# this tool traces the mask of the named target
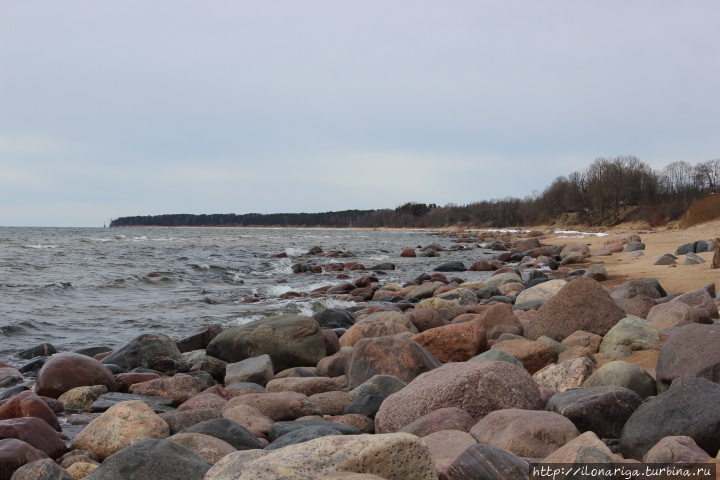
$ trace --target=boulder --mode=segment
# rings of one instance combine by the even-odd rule
[[[150,407],[156,414],[175,410],[172,406],[173,399],[162,396],[148,396],[117,393],[108,393],[102,395],[90,406],[90,413],[104,412],[117,404],[132,401],[141,401]]]
[[[654,378],[642,368],[634,364],[620,360],[606,363],[590,376],[582,385],[583,388],[587,388],[603,386],[613,386],[626,388],[635,392],[643,401],[652,396],[656,396],[656,383]]]
[[[263,448],[263,444],[258,439],[250,430],[228,418],[216,418],[195,424],[178,433],[191,434],[201,434],[210,436],[221,440],[238,450],[256,449]]]
[[[128,393],[132,385],[145,382],[156,379],[161,378],[161,375],[154,373],[122,373],[115,376],[117,387],[117,391],[123,393]]]
[[[508,325],[517,327],[523,330],[523,325],[514,314],[511,306],[503,303],[497,303],[484,310],[480,315],[480,317],[473,321],[478,323],[488,331],[492,328],[499,325]]]
[[[112,364],[117,365],[125,371],[129,371],[136,368],[150,369],[171,375],[181,372],[187,372],[189,367],[175,343],[168,336],[161,334],[145,334],[137,337],[102,360],[102,364]]]
[[[251,461],[246,461],[240,457],[236,459],[231,455],[221,460],[207,473],[205,480],[223,480],[231,478],[238,480],[283,480],[291,478],[297,480],[312,480],[333,474],[347,472],[376,475],[387,480],[435,480],[437,476],[426,445],[416,436],[404,433],[395,434],[350,436],[339,435],[327,436],[272,451]]]
[[[218,438],[203,434],[195,433],[179,433],[167,438],[181,445],[213,464],[225,456],[237,450],[228,443]]]
[[[653,282],[649,280],[638,279],[629,281],[615,288],[610,294],[613,299],[623,298],[628,299],[641,295],[654,299],[660,298],[664,296]]]
[[[469,447],[444,469],[444,480],[518,480],[527,479],[529,475],[529,465],[522,459],[503,449],[478,443]]]
[[[521,362],[527,371],[532,375],[548,365],[556,362],[558,358],[558,354],[555,348],[544,342],[533,341],[522,339],[516,339],[512,340],[499,341],[490,348],[493,350],[502,350],[514,356],[517,360]]]
[[[222,331],[222,327],[218,324],[213,324],[200,327],[194,330],[184,337],[175,342],[178,348],[181,353],[190,352],[196,350],[206,349],[210,341]]]
[[[377,395],[386,398],[392,394],[402,390],[407,384],[397,377],[390,375],[375,375],[351,391],[351,394],[353,398],[364,396]]]
[[[587,357],[580,357],[557,364],[547,366],[533,375],[533,378],[540,388],[543,388],[557,392],[563,392],[569,389],[580,387],[591,375],[595,368],[595,363]]]
[[[361,340],[356,343],[349,361],[347,375],[348,385],[351,389],[356,387],[375,375],[392,375],[406,382],[410,381],[420,374],[441,366],[440,362],[414,340],[401,335],[388,336]]]
[[[656,369],[657,389],[659,393],[666,392],[674,381],[695,378],[705,378],[716,383],[720,383],[720,325],[687,324],[681,327],[670,336],[666,342],[660,349]]]
[[[684,303],[694,308],[705,308],[712,318],[718,319],[718,310],[713,298],[706,289],[700,288],[678,296],[672,299],[671,302],[677,302]]]
[[[188,400],[202,391],[207,387],[203,381],[193,376],[182,374],[178,374],[171,377],[162,378],[135,385],[131,389],[131,394],[146,396],[160,396],[170,398],[173,406],[177,406]]]
[[[312,318],[299,315],[278,315],[249,323],[226,330],[211,341],[207,349],[207,354],[230,363],[235,363],[245,359],[267,354],[271,357],[275,372],[298,366],[315,366],[320,359],[325,358],[325,342],[318,323]]]
[[[490,264],[487,260],[479,260],[468,267],[469,272],[470,271],[491,271],[493,270],[491,265]]]
[[[415,288],[408,294],[408,298],[416,298],[421,300],[430,298],[434,295],[435,291],[447,284],[439,281],[433,281],[431,282],[427,282]]]
[[[11,480],[73,480],[72,475],[64,468],[55,463],[52,459],[45,458],[43,459],[34,461],[26,464],[15,471],[12,475]],[[1,478],[8,478],[3,476]]]
[[[515,300],[516,305],[532,301],[545,301],[557,294],[567,283],[565,280],[559,279],[547,281],[526,289],[519,293]]]
[[[14,438],[25,442],[42,451],[51,458],[55,459],[67,452],[67,448],[64,443],[60,434],[58,433],[44,421],[35,417],[23,417],[21,418],[9,419],[0,421],[0,439],[7,439]]]
[[[627,316],[633,316],[646,319],[651,309],[655,307],[657,304],[655,300],[643,295],[638,295],[630,299],[619,298],[615,300],[617,305],[624,310]]]
[[[502,361],[515,365],[519,367],[524,368],[523,364],[518,361],[514,356],[509,353],[502,350],[489,350],[469,360],[475,362]]]
[[[568,390],[553,395],[548,402],[546,410],[561,414],[573,422],[580,432],[592,431],[600,437],[614,439],[619,438],[624,425],[636,409],[643,403],[641,398],[634,392],[628,389],[620,387],[593,387]]]
[[[578,464],[589,463],[613,466],[615,458],[611,451],[601,439],[592,431],[588,431],[570,441],[542,460],[543,464]],[[598,477],[601,478],[609,478],[607,477]]]
[[[266,354],[255,357],[247,358],[238,362],[227,364],[224,382],[227,385],[238,382],[246,382],[255,383],[264,386],[274,378],[274,369],[271,357]]]
[[[438,298],[453,302],[460,306],[471,307],[478,304],[478,299],[474,290],[467,288],[456,288],[447,292],[434,295]]]
[[[592,352],[597,353],[602,341],[602,336],[587,332],[581,331],[576,331],[561,341],[561,345],[572,347],[578,346],[589,348]]]
[[[475,439],[467,432],[454,430],[442,430],[421,438],[428,447],[433,462],[438,472],[438,476],[442,479],[447,478],[447,471],[451,463],[455,461],[467,448],[477,443]]]
[[[440,265],[433,270],[439,272],[463,272],[467,270],[465,266],[462,262],[458,261],[454,261],[450,262],[447,262]]]
[[[309,400],[320,408],[322,412],[322,415],[341,415],[345,409],[352,401],[352,395],[343,391],[330,391],[309,396]]]
[[[567,243],[562,249],[560,253],[562,259],[570,253],[575,252],[580,253],[586,255],[590,253],[590,249],[588,245],[584,243]]]
[[[301,393],[309,397],[316,394],[321,393],[341,390],[341,386],[331,378],[323,377],[289,377],[285,378],[275,379],[269,382],[266,387],[266,392],[271,393],[288,391]]]
[[[430,309],[418,309],[420,310],[413,309],[404,313],[417,329],[419,333],[429,329],[447,325],[448,321],[444,319],[436,310]]]
[[[485,279],[485,283],[489,286],[494,286],[498,287],[507,283],[513,283],[517,282],[522,283],[522,278],[515,273],[505,273],[495,274],[486,280]]]
[[[382,404],[376,418],[376,431],[380,433],[394,432],[423,416],[433,411],[446,407],[458,407],[470,414],[474,419],[479,420],[492,411],[507,408],[541,409],[541,398],[539,389],[528,373],[523,369],[505,362],[465,362],[463,363],[449,363],[419,376],[403,389],[387,398]]]
[[[359,341],[363,339],[389,336],[399,334],[406,332],[410,335],[410,331],[404,326],[397,323],[386,321],[371,321],[363,320],[348,329],[339,340],[341,347],[353,347]]]
[[[25,391],[16,395],[0,406],[0,420],[6,420],[15,418],[30,417],[38,418],[44,421],[51,427],[60,433],[62,431],[57,416],[40,397],[31,391]]]
[[[355,322],[355,318],[353,314],[345,310],[334,308],[329,308],[314,314],[312,318],[316,320],[320,327],[328,327],[332,328],[345,327],[351,327]]]
[[[176,442],[168,440],[154,439],[147,439],[138,441],[109,457],[85,479],[90,480],[124,480],[174,478],[186,480],[203,480],[206,472],[212,467],[212,463]]]
[[[269,393],[247,394],[236,397],[229,401],[223,409],[223,413],[238,405],[248,405],[256,409],[263,415],[275,421],[288,420],[294,420],[300,417],[311,415],[319,415],[322,413],[319,407],[310,401],[307,396],[296,392],[280,392],[276,393]]]
[[[263,414],[255,408],[248,405],[236,405],[222,410],[222,416],[242,426],[254,434],[257,438],[266,438],[270,430],[275,422],[271,419]]]
[[[190,398],[178,406],[178,411],[183,411],[199,409],[203,410],[206,409],[212,409],[221,410],[227,402],[227,400],[219,395],[216,394],[203,392]]]
[[[93,403],[102,395],[108,393],[107,388],[103,385],[94,385],[96,386],[77,387],[61,395],[58,399],[63,405],[66,410],[85,411],[89,410]]]
[[[53,398],[57,398],[64,393],[76,387],[84,386],[103,385],[111,392],[116,390],[115,378],[110,370],[105,365],[94,359],[77,353],[61,353],[55,355],[48,360],[38,374],[34,391],[39,395]]]
[[[706,463],[712,458],[705,451],[698,447],[694,440],[687,436],[669,436],[662,439],[647,452],[643,458],[643,463],[655,463],[662,464],[681,463],[685,464]]]
[[[44,452],[23,441],[13,438],[0,439],[0,477],[4,480],[10,479],[14,472],[24,465],[48,458],[48,455]]]
[[[72,447],[76,449],[93,451],[102,459],[106,458],[140,440],[167,438],[170,433],[168,424],[155,414],[149,406],[141,401],[126,401],[113,406],[100,416],[89,423],[73,440]]]
[[[169,434],[173,435],[191,426],[204,421],[216,418],[222,418],[222,414],[220,410],[213,408],[208,408],[204,409],[198,409],[168,412],[159,414],[159,417],[169,425]]]
[[[646,402],[637,409],[626,423],[620,438],[620,452],[626,458],[642,460],[651,448],[666,436],[687,436],[692,438],[696,444],[711,456],[716,455],[720,447],[720,393],[720,385],[703,378],[691,378],[681,382],[662,394]]]
[[[401,257],[407,257],[412,258],[416,257],[416,253],[414,249],[412,248],[405,248],[400,254]]]
[[[413,434],[419,437],[424,437],[433,433],[445,430],[452,430],[456,431],[469,432],[477,422],[472,416],[463,410],[457,407],[446,407],[431,412],[402,427],[399,431]]]
[[[416,342],[423,347],[442,363],[466,361],[487,349],[487,341],[485,329],[480,324],[473,322],[469,322],[448,325],[427,330],[413,337]]]
[[[660,341],[658,327],[653,323],[637,317],[626,317],[618,322],[604,337],[600,347],[600,353],[603,353],[617,346],[623,345],[627,346],[632,350],[649,350],[659,345]]]
[[[653,323],[661,330],[675,326],[681,323],[693,321],[693,307],[685,303],[672,301],[653,306],[646,317],[648,321]]]
[[[477,423],[469,432],[479,443],[489,445],[506,450],[520,457],[533,458],[544,458],[581,434],[569,419],[553,412],[515,409],[497,410],[489,414]]]
[[[380,311],[374,312],[364,317],[358,317],[358,322],[374,322],[372,321],[391,322],[403,326],[409,330],[412,334],[418,334],[417,330],[410,320],[402,312],[389,310],[390,311]]]
[[[557,341],[561,341],[574,332],[581,330],[600,335],[604,335],[618,322],[625,317],[624,311],[618,307],[605,289],[597,281],[584,277],[580,277],[567,284],[553,297],[548,300],[542,305],[525,331],[526,338],[533,340],[545,335]]]

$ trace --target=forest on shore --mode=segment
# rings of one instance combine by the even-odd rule
[[[662,226],[669,222],[679,220],[694,202],[715,193],[720,185],[720,159],[705,161],[695,165],[682,161],[673,162],[660,170],[655,170],[634,156],[621,156],[610,159],[598,158],[584,170],[558,177],[541,192],[521,198],[511,197],[478,201],[465,205],[450,204],[443,206],[413,202],[409,202],[393,209],[355,210],[316,213],[234,214],[171,214],[121,217],[111,221],[110,227],[162,226],[167,227],[274,227],[439,228],[453,226],[506,228],[527,225],[554,224],[610,227],[622,222],[646,222],[650,228]]]

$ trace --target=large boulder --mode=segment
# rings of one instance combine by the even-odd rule
[[[458,407],[470,414],[474,419],[479,420],[492,411],[507,408],[538,409],[542,407],[541,398],[539,389],[526,370],[506,362],[477,362],[449,363],[419,376],[403,389],[387,398],[382,404],[376,418],[376,432],[381,433],[395,432],[406,425],[431,412],[446,407]]]
[[[440,366],[440,362],[414,340],[402,335],[389,336],[359,340],[355,345],[348,364],[347,376],[349,388],[354,388],[376,375],[392,375],[408,383],[419,375]]]
[[[605,334],[599,350],[601,354],[623,344],[633,350],[649,350],[659,345],[660,341],[658,327],[653,323],[638,317],[626,317],[621,320]]]
[[[44,364],[39,373],[36,381],[35,392],[39,395],[53,398],[57,398],[64,393],[76,387],[84,386],[103,385],[110,391],[116,391],[115,378],[110,370],[100,362],[84,355],[69,352],[54,355]]]
[[[592,431],[602,438],[619,438],[623,427],[632,414],[642,403],[642,399],[634,392],[628,389],[620,387],[593,387],[569,390],[553,395],[548,402],[546,410],[560,414],[571,420],[581,432]]]
[[[504,449],[520,457],[535,458],[544,458],[581,434],[570,420],[556,413],[544,411],[512,409],[505,409],[492,412],[477,423],[469,432],[479,443],[490,445]]]
[[[515,300],[516,305],[532,301],[539,301],[544,302],[555,295],[565,286],[567,282],[561,279],[547,281],[526,289],[519,293]]]
[[[141,401],[126,401],[113,406],[100,416],[91,421],[75,438],[72,445],[73,449],[94,451],[100,458],[106,458],[140,440],[167,438],[170,434],[169,426],[145,403]]]
[[[413,337],[415,341],[427,350],[442,363],[466,361],[487,349],[486,331],[481,325],[475,322],[467,322],[448,325],[427,330]]]
[[[138,368],[142,368],[154,370],[171,375],[181,372],[187,372],[189,367],[174,341],[164,334],[145,334],[137,337],[102,360],[102,364],[112,364],[117,365],[125,371],[129,371]]]
[[[692,378],[681,382],[662,394],[641,405],[627,421],[620,437],[620,452],[627,458],[642,460],[645,454],[664,437],[681,435],[691,437],[697,445],[711,456],[715,456],[720,448],[720,385],[703,378]]]
[[[318,361],[326,356],[324,337],[318,324],[313,318],[298,315],[277,315],[228,329],[213,339],[208,346],[207,354],[230,363],[238,362],[245,359],[267,354],[272,358],[273,365],[276,373],[285,369],[300,366],[315,366]]]
[[[394,434],[349,436],[341,435],[326,436],[273,451],[248,461],[245,455],[231,454],[221,460],[207,473],[205,480],[227,480],[231,478],[235,480],[283,480],[291,478],[295,480],[315,480],[319,478],[344,478],[338,474],[346,472],[376,475],[385,480],[435,480],[437,476],[427,447],[422,440],[413,435],[405,433]]]
[[[85,479],[90,480],[119,480],[152,479],[164,479],[203,480],[206,473],[213,464],[175,441],[156,439],[147,439],[138,441],[109,457]]]
[[[580,277],[568,283],[553,297],[547,300],[540,308],[525,331],[526,339],[535,340],[544,335],[557,341],[561,341],[576,331],[581,330],[599,335],[604,335],[625,316],[625,312],[617,306],[606,290],[596,281],[586,277]]]
[[[683,380],[691,378],[705,378],[716,383],[720,383],[720,325],[687,324],[675,331],[661,347],[656,367],[657,388],[659,393],[667,391],[675,380]]]
[[[65,444],[58,433],[44,421],[38,418],[32,417],[24,417],[22,418],[10,419],[0,421],[0,440],[5,439],[16,439],[24,442],[42,451],[51,458],[56,459],[68,451]]]

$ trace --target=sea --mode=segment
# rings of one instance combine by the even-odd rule
[[[324,252],[339,251],[353,254],[350,258],[317,257],[312,260],[318,263],[357,262],[369,267],[386,262],[394,263],[397,269],[376,273],[381,283],[404,283],[449,261],[461,261],[467,266],[482,258],[491,258],[491,253],[478,244],[465,244],[470,250],[440,252],[438,257],[400,258],[402,249],[422,247],[435,243],[446,249],[458,245],[451,236],[425,231],[406,231],[327,229],[140,228],[44,228],[0,227],[0,360],[16,365],[21,364],[16,353],[43,343],[51,343],[59,351],[71,351],[92,346],[120,347],[142,333],[162,333],[174,338],[181,338],[200,326],[217,322],[227,328],[279,314],[311,315],[326,308],[344,308],[355,306],[353,302],[331,298],[278,298],[285,292],[310,292],[317,288],[359,278],[366,272],[350,271],[350,280],[338,278],[338,272],[293,274],[292,265],[310,260],[303,256],[313,247],[320,247]],[[450,275],[469,281],[487,279],[489,272],[464,272]],[[254,303],[243,303],[250,297],[260,299]],[[274,258],[284,252],[288,258]]]

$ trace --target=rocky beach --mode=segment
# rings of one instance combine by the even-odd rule
[[[277,251],[273,259],[285,259],[291,277],[313,279],[313,290],[283,288],[272,299],[286,302],[331,301],[334,307],[272,315],[231,325],[197,321],[194,330],[174,335],[146,329],[119,346],[90,345],[69,351],[44,341],[13,353],[0,363],[0,480],[130,480],[413,479],[444,480],[530,478],[530,464],[598,464],[627,468],[642,464],[720,464],[720,329],[716,283],[720,270],[710,269],[713,238],[720,237],[720,221],[685,230],[619,231],[602,235],[546,229],[502,231],[443,231],[424,236],[422,245],[397,245],[379,264],[360,263],[351,248],[321,245],[301,251]],[[430,259],[432,268],[406,276],[402,266]],[[266,297],[255,293],[236,300],[241,306],[262,303]],[[454,251],[473,262],[450,257]]]

